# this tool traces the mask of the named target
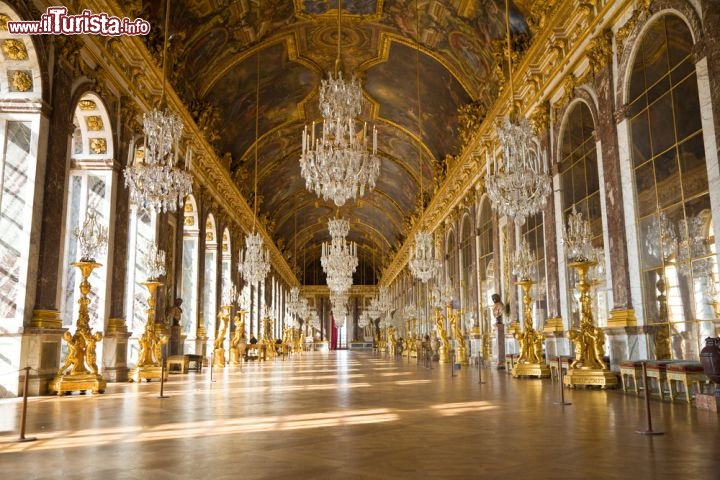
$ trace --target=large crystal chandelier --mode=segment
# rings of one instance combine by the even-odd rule
[[[433,235],[430,231],[420,230],[415,234],[415,245],[410,254],[409,267],[412,275],[424,283],[435,276],[442,263],[435,257]],[[424,197],[422,159],[422,149],[420,144],[422,141],[422,116],[420,96],[420,47],[418,42],[416,50],[416,64],[415,68],[416,92],[416,100],[418,107],[417,122],[418,120],[418,132],[419,138],[417,152],[419,167],[420,188],[419,192],[420,202],[420,214],[419,218],[422,220],[424,209]],[[418,2],[416,0],[415,5],[416,31],[419,31],[419,15]]]
[[[340,294],[346,292],[352,284],[353,280],[352,276],[358,265],[356,246],[354,242],[346,242],[345,238],[349,232],[350,227],[349,220],[338,218],[329,221],[329,231],[332,238],[330,244],[323,242],[322,247],[321,265],[327,276],[327,283],[331,291]]]
[[[184,170],[177,166],[180,141],[183,129],[183,123],[179,116],[168,109],[162,110],[155,108],[143,116],[144,142],[143,150],[135,156],[124,170],[125,185],[129,188],[130,202],[159,212],[174,211],[183,204],[185,197],[192,192],[192,176],[187,172],[189,156],[186,160]],[[162,92],[160,104],[164,104],[165,92],[165,60],[167,53],[169,10],[169,0],[166,7],[162,71]]]
[[[263,248],[263,237],[258,233],[246,235],[245,242],[245,250],[241,249],[239,253],[239,264],[238,268],[244,279],[248,284],[255,285],[263,281],[270,269],[270,264],[269,251]]]
[[[493,167],[491,171],[491,158],[488,152],[486,156],[486,190],[492,206],[499,214],[513,217],[518,225],[524,224],[526,217],[536,214],[543,208],[552,188],[552,181],[549,175],[546,155],[535,138],[530,122],[526,118],[514,119],[514,91],[513,87],[509,15],[509,6],[506,0],[506,28],[511,108],[510,113],[496,130],[502,154],[497,155],[497,151],[493,148],[492,161]]]
[[[258,173],[258,153],[259,131],[260,91],[260,55],[256,54],[256,96],[255,129],[254,158],[254,200],[253,233],[248,235],[245,239],[245,243],[246,247],[245,251],[240,250],[239,259],[240,262],[238,267],[245,281],[250,284],[258,284],[263,281],[270,269],[270,262],[269,251],[263,248],[263,238],[256,230],[257,215],[258,183],[257,177]]]
[[[331,308],[333,316],[334,317],[336,326],[340,328],[344,326],[346,317],[347,317],[349,312],[348,303],[349,297],[347,293],[331,293],[330,296]]]
[[[430,279],[433,278],[440,267],[440,261],[435,257],[433,234],[428,231],[417,231],[415,238],[415,247],[412,252],[412,256],[409,262],[409,267],[413,276],[425,283]]]
[[[363,97],[359,81],[354,77],[347,83],[339,70],[340,60],[340,21],[342,8],[339,1],[338,8],[338,49],[334,76],[330,72],[328,80],[322,80],[319,92],[320,100],[320,110],[323,117],[321,136],[316,137],[316,125],[313,121],[310,131],[305,127],[302,136],[302,151],[300,159],[301,174],[306,181],[306,188],[326,200],[332,199],[337,206],[341,206],[349,199],[356,199],[358,195],[363,196],[366,188],[372,190],[379,175],[380,161],[377,155],[377,130],[372,127],[372,151],[369,150],[367,124],[361,124],[355,120],[362,113]]]
[[[657,216],[653,218],[652,224],[649,226],[645,241],[646,247],[650,255],[662,259],[667,262],[674,254],[678,245],[677,235],[673,224],[668,218],[664,212],[659,212]]]

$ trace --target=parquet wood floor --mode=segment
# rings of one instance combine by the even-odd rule
[[[635,433],[645,428],[645,399],[616,390],[579,389],[565,392],[571,406],[559,406],[559,385],[548,380],[514,379],[502,371],[483,369],[485,384],[478,383],[478,367],[464,367],[452,378],[450,366],[434,364],[432,370],[417,366],[414,360],[390,359],[364,352],[339,351],[327,353],[313,352],[279,360],[215,369],[212,383],[209,368],[199,374],[171,375],[165,386],[166,399],[158,399],[159,383],[109,384],[105,395],[29,398],[27,435],[39,438],[33,443],[0,443],[0,479],[60,478],[64,480],[119,479],[359,479],[720,479],[720,415],[680,403],[651,401],[653,427],[666,434],[652,438]],[[18,437],[21,399],[0,399],[0,442]]]

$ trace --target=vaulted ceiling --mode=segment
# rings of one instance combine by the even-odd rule
[[[292,266],[304,267],[303,283],[325,283],[319,264],[321,242],[329,240],[326,221],[336,213],[335,205],[307,191],[299,166],[303,126],[322,119],[317,105],[320,82],[334,66],[338,39],[338,0],[188,0],[172,2],[168,77],[252,207],[254,199],[255,157],[257,152],[258,215]],[[498,89],[496,52],[505,35],[505,0],[380,0],[341,0],[340,44],[343,70],[362,79],[366,103],[361,119],[377,126],[381,173],[375,189],[357,201],[348,201],[341,209],[341,215],[351,220],[350,240],[357,242],[360,265],[354,283],[372,283],[382,264],[403,244],[412,216],[418,213],[420,185],[431,198],[447,155],[458,154],[458,107],[471,102],[492,105]],[[511,5],[512,30],[527,33],[523,4]],[[163,2],[143,1],[143,15],[161,24]],[[156,28],[148,42],[157,54],[163,32]],[[257,77],[259,81],[258,135],[255,128]],[[419,82],[415,79],[419,60]]]

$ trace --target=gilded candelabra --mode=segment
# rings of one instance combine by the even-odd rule
[[[105,392],[106,382],[98,372],[96,349],[96,343],[102,340],[102,333],[98,332],[93,334],[89,325],[89,315],[88,306],[90,302],[88,295],[91,291],[91,286],[88,279],[94,269],[102,266],[94,261],[82,261],[71,264],[80,270],[82,278],[80,285],[79,314],[76,324],[76,330],[75,335],[66,330],[62,336],[68,346],[68,351],[64,363],[58,371],[56,376],[49,384],[49,391],[61,396],[68,392],[79,391],[84,392],[88,390],[95,394]]]
[[[453,333],[453,337],[455,341],[455,363],[463,365],[469,365],[465,337],[462,333],[461,328],[461,318],[463,311],[461,310],[454,310],[452,305],[447,305],[447,316]]]
[[[73,233],[78,242],[80,253],[80,261],[71,264],[80,270],[82,281],[79,286],[81,297],[78,301],[79,311],[75,334],[70,334],[68,330],[63,333],[63,338],[68,345],[68,350],[64,364],[58,371],[57,375],[49,384],[49,391],[60,395],[77,390],[84,392],[90,390],[94,393],[103,393],[107,383],[98,372],[96,348],[97,342],[102,341],[102,333],[98,332],[93,334],[89,326],[90,320],[88,308],[90,301],[88,296],[91,291],[91,286],[88,279],[94,269],[101,266],[95,259],[97,255],[104,251],[107,244],[107,228],[98,224],[95,209],[89,208],[86,213],[86,218],[81,228],[76,228]]]
[[[534,283],[532,277],[535,273],[537,259],[534,253],[530,249],[527,239],[523,238],[513,260],[513,272],[518,278],[517,284],[523,289],[523,328],[514,328],[513,335],[519,344],[520,352],[517,361],[512,370],[513,378],[531,376],[541,378],[550,376],[549,366],[544,362],[543,347],[544,335],[534,329],[533,324],[531,287]]]
[[[263,336],[261,343],[265,345],[266,351],[266,355],[269,357],[273,357],[277,356],[276,348],[275,347],[275,343],[272,332],[272,321],[268,314],[264,315],[263,324],[264,325]]]
[[[592,285],[588,278],[588,271],[597,265],[597,253],[592,244],[592,235],[589,222],[582,219],[582,213],[576,212],[574,207],[568,219],[567,234],[564,241],[569,261],[568,265],[577,270],[578,276],[577,288],[580,295],[580,324],[579,329],[573,329],[568,332],[569,339],[573,342],[575,350],[575,358],[571,363],[563,381],[565,385],[573,388],[578,385],[592,385],[604,388],[617,387],[617,377],[609,369],[603,360],[605,339],[603,330],[594,325],[592,310],[592,298],[589,293]]]
[[[139,382],[143,380],[150,381],[153,379],[160,379],[164,371],[165,378],[167,378],[167,371],[162,368],[163,359],[162,348],[168,341],[168,336],[159,334],[155,324],[156,306],[156,300],[155,300],[157,289],[164,284],[156,280],[149,280],[142,283],[148,290],[149,294],[148,299],[147,319],[144,331],[139,340],[140,347],[140,351],[136,367],[130,373],[130,381]]]
[[[214,342],[213,361],[213,365],[216,367],[223,367],[226,365],[225,356],[225,350],[224,345],[229,323],[232,305],[226,304],[221,306],[221,308],[217,315],[218,321],[218,331]]]
[[[532,318],[532,305],[531,288],[534,283],[530,278],[524,278],[517,282],[523,290],[523,327],[522,331],[514,331],[514,337],[518,341],[520,348],[520,353],[517,361],[512,370],[512,377],[531,376],[542,378],[550,377],[550,370],[544,359],[543,350],[544,335],[534,329]]]
[[[247,347],[247,342],[245,330],[245,318],[248,312],[240,306],[233,320],[235,330],[230,342],[230,362],[234,365],[240,364],[243,355]]]

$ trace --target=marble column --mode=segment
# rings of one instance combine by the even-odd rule
[[[710,95],[712,107],[714,128],[716,139],[716,157],[720,157],[720,3],[716,0],[702,0],[701,4],[704,32],[704,53],[707,58],[708,70],[708,78],[710,86]]]
[[[37,274],[35,278],[28,278],[28,289],[35,289],[35,302],[31,322],[22,329],[21,361],[32,368],[29,380],[29,391],[31,395],[42,395],[48,393],[48,383],[57,372],[60,362],[63,329],[59,311],[58,287],[60,280],[63,238],[63,210],[67,179],[67,167],[68,143],[74,128],[71,120],[73,114],[72,107],[77,99],[68,93],[73,90],[72,70],[58,65],[54,73],[51,85],[52,91],[46,98],[52,98],[49,120],[44,126],[48,132],[42,201],[37,258]]]
[[[197,276],[197,283],[198,293],[196,296],[196,329],[195,354],[200,355],[204,358],[207,352],[207,341],[208,337],[204,324],[204,296],[202,292],[204,287],[205,267],[206,236],[207,210],[206,206],[207,200],[200,191],[196,197],[198,205],[199,234],[197,248],[198,249],[197,256],[198,263]],[[207,359],[202,361],[206,363]]]

